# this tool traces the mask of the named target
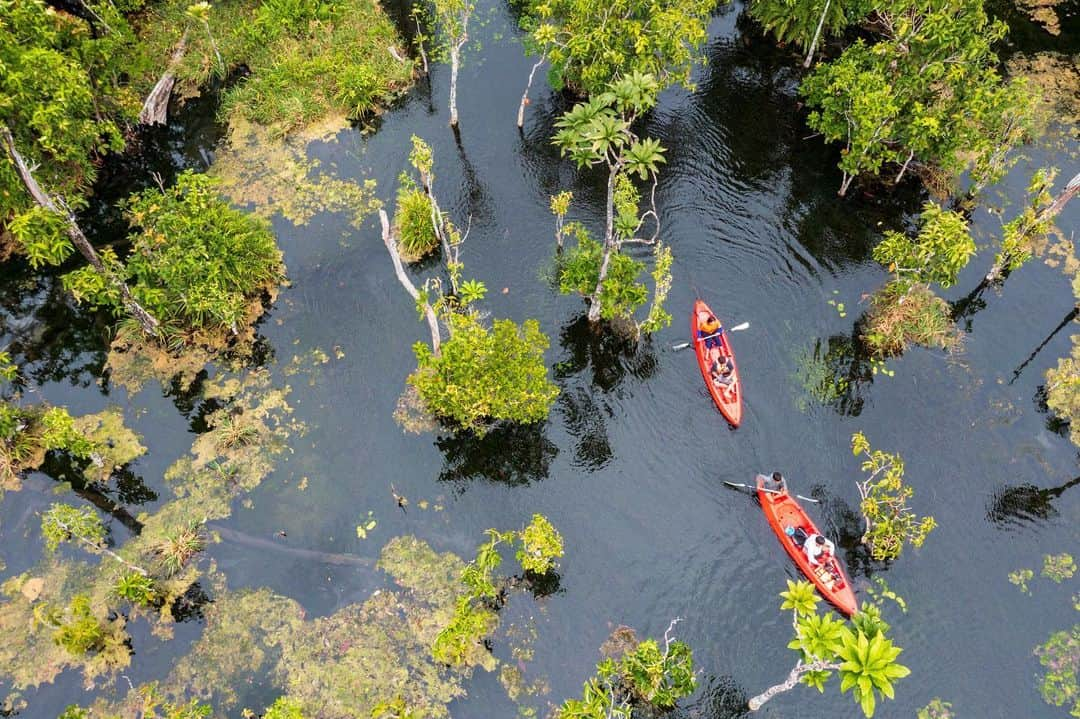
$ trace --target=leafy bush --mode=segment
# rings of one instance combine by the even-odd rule
[[[267,710],[263,716],[263,719],[305,719],[300,702],[284,697],[279,697]]]
[[[524,570],[537,574],[545,574],[557,566],[556,560],[563,555],[563,543],[561,535],[547,519],[542,514],[534,514],[530,523],[520,534],[521,548],[515,555]]]
[[[406,261],[416,261],[434,250],[438,247],[439,241],[432,224],[431,213],[431,203],[426,194],[411,181],[405,182],[404,178],[397,194],[397,205],[394,218],[395,235],[399,240],[399,250]]]
[[[132,251],[122,270],[132,287],[132,293],[147,310],[166,325],[183,334],[198,330],[237,332],[247,319],[252,300],[283,278],[282,256],[266,223],[232,208],[215,190],[214,179],[189,171],[180,174],[175,184],[164,190],[153,188],[132,196],[127,203],[128,220],[137,231],[130,236]],[[65,275],[64,284],[79,299],[95,305],[119,309],[119,298],[102,284],[98,274],[90,266]]]
[[[105,630],[100,620],[92,611],[89,596],[77,593],[72,599],[66,613],[44,605],[35,608],[35,616],[38,621],[56,627],[53,636],[53,641],[74,656],[80,656],[103,649],[105,642]]]
[[[648,300],[648,290],[644,283],[637,281],[644,268],[644,264],[622,253],[611,253],[608,273],[601,295],[601,318],[608,320],[629,317]],[[596,289],[604,250],[600,243],[592,239],[588,232],[580,225],[574,224],[572,228],[577,244],[568,249],[561,258],[558,270],[559,291],[563,294],[577,294],[583,296],[592,296]]]
[[[150,577],[135,571],[129,571],[121,576],[114,587],[114,593],[120,598],[138,606],[149,606],[158,601],[159,593],[155,581]]]
[[[616,0],[602,4],[589,0],[525,0],[522,26],[528,31],[527,48],[531,54],[544,54],[551,65],[549,80],[556,89],[567,87],[584,96],[601,92],[608,83],[619,77],[636,72],[654,74],[663,86],[679,83],[691,88],[691,74],[694,64],[700,61],[699,50],[707,38],[707,26],[715,1],[699,2],[692,0]]]
[[[934,202],[927,202],[920,217],[918,235],[912,240],[900,232],[886,231],[884,240],[873,249],[873,258],[896,275],[898,280],[914,283],[939,283],[944,289],[952,286],[956,281],[958,275],[976,251],[975,243],[969,232],[966,218],[959,212],[944,210]]]
[[[527,320],[520,326],[509,320],[496,320],[490,330],[484,327],[474,315],[453,313],[446,318],[452,329],[451,336],[442,344],[440,356],[436,356],[427,345],[418,342],[414,347],[418,368],[407,380],[417,391],[430,413],[482,434],[492,421],[535,422],[546,418],[559,389],[548,380],[542,355],[550,343],[535,320]]]

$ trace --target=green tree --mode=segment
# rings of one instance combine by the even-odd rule
[[[458,76],[461,62],[461,52],[468,41],[468,25],[475,8],[475,3],[471,0],[432,0],[433,13],[438,31],[438,35],[450,59],[451,69],[449,96],[450,125],[456,129],[458,125],[457,88]]]
[[[48,511],[42,515],[41,530],[47,552],[55,552],[61,543],[76,540],[93,553],[105,554],[128,569],[144,577],[149,575],[148,571],[129,561],[109,548],[105,542],[106,530],[100,519],[92,509],[86,507],[80,508],[61,503],[53,503]]]
[[[634,72],[610,84],[606,90],[567,112],[556,124],[557,131],[553,141],[579,168],[602,166],[607,168],[606,218],[602,242],[595,242],[581,224],[562,225],[565,208],[561,195],[552,205],[556,215],[558,238],[572,231],[578,242],[560,261],[559,282],[561,292],[580,294],[588,303],[588,321],[619,320],[632,322],[635,332],[652,332],[670,324],[671,316],[663,310],[663,302],[670,287],[671,252],[659,239],[660,226],[655,204],[655,192],[659,167],[665,161],[663,147],[653,138],[641,138],[632,130],[635,119],[655,105],[658,84],[653,76]],[[647,290],[636,279],[645,266],[621,253],[623,246],[634,243],[654,246],[654,300],[647,319],[634,323],[633,312],[647,300]],[[633,179],[652,182],[649,194],[650,209],[640,212],[641,194]],[[653,231],[650,237],[640,235],[648,223]]]
[[[556,719],[631,719],[635,708],[649,708],[662,711],[674,708],[678,700],[692,693],[696,686],[691,649],[686,643],[673,639],[671,632],[677,620],[673,620],[665,632],[663,646],[654,638],[638,641],[632,630],[620,628],[626,636],[620,639],[621,655],[608,656],[596,666],[596,675],[585,682],[581,698],[567,699],[555,712]],[[620,634],[618,628],[612,638]]]
[[[690,88],[692,67],[700,58],[700,48],[707,38],[708,21],[717,1],[698,2],[694,0],[617,0],[607,3],[597,3],[590,0],[525,0],[522,25],[527,32],[526,51],[550,62],[549,81],[555,89],[569,88],[577,94],[589,96],[606,91],[609,85],[621,77],[633,75],[652,75],[661,88],[678,83]]]
[[[464,238],[440,209],[433,191],[433,157],[430,146],[415,136],[410,161],[420,177],[419,185],[427,199],[434,233],[442,246],[451,291],[444,293],[441,277],[428,278],[418,290],[403,268],[399,244],[384,210],[379,210],[384,245],[390,255],[399,281],[416,303],[420,316],[427,320],[432,344],[419,343],[413,346],[418,368],[406,381],[415,390],[428,417],[445,420],[459,428],[482,434],[496,421],[531,423],[546,418],[559,389],[549,381],[542,356],[549,343],[535,320],[527,320],[519,325],[510,320],[495,320],[490,328],[483,323],[475,304],[486,296],[486,285],[476,280],[461,281],[463,265],[458,257]],[[444,325],[448,336],[442,336]]]
[[[894,682],[910,674],[910,670],[896,661],[902,650],[886,637],[889,626],[882,618],[878,606],[869,604],[849,622],[838,619],[832,612],[822,615],[817,613],[818,596],[809,582],[788,580],[788,590],[781,593],[781,610],[793,610],[794,637],[788,646],[799,654],[799,658],[785,681],[750,699],[749,708],[754,712],[776,695],[791,690],[800,682],[824,692],[825,686],[835,671],[839,674],[841,693],[850,691],[866,717],[873,717],[879,696],[894,699]]]
[[[1005,23],[988,19],[981,0],[903,0],[876,7],[870,18],[871,26],[882,31],[883,38],[872,46],[857,40],[834,61],[819,64],[799,88],[811,110],[807,123],[830,141],[844,141],[840,169],[844,172],[839,194],[844,196],[856,176],[865,173],[877,174],[885,164],[901,165],[895,180],[899,182],[911,165],[919,165],[927,175],[941,173],[944,185],[951,189],[965,169],[972,168],[975,187],[982,187],[1007,169],[1009,151],[1024,139],[1032,126],[1035,107],[1033,91],[1018,79],[1006,84],[996,72],[997,58],[991,47],[1007,33]]]
[[[919,518],[908,504],[915,491],[903,482],[904,464],[899,454],[891,454],[878,450],[873,450],[865,436],[861,432],[853,434],[851,442],[853,454],[864,458],[861,468],[868,476],[857,484],[860,495],[860,510],[866,527],[861,541],[868,546],[872,557],[877,560],[890,560],[899,557],[906,543],[919,548],[936,525],[934,518],[930,516]]]

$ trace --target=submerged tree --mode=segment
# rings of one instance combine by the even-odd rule
[[[860,511],[864,520],[865,528],[861,541],[867,545],[873,558],[878,561],[895,559],[900,556],[906,542],[920,548],[928,535],[937,525],[932,515],[920,518],[910,509],[909,502],[915,491],[903,482],[904,464],[899,454],[891,454],[878,450],[872,450],[866,437],[860,432],[853,435],[851,442],[853,454],[864,458],[861,468],[868,476],[857,484],[860,495]]]
[[[468,29],[469,23],[475,10],[475,2],[471,0],[431,0],[430,11],[436,27],[436,37],[440,45],[439,50],[449,58],[451,69],[449,96],[450,125],[456,130],[458,126],[457,86],[461,60],[461,52],[469,40]],[[418,39],[426,70],[427,60],[422,43],[424,39],[421,35]],[[419,28],[419,16],[414,16]],[[420,14],[427,14],[420,10]]]
[[[656,139],[639,137],[632,128],[635,119],[655,105],[658,85],[654,77],[647,74],[633,73],[610,84],[606,91],[574,107],[558,121],[554,143],[581,168],[601,166],[607,169],[605,224],[602,241],[597,242],[581,223],[563,224],[570,197],[562,193],[551,200],[556,215],[557,239],[561,248],[564,235],[573,234],[577,243],[560,259],[558,278],[561,292],[580,294],[588,303],[588,321],[619,320],[633,323],[634,333],[650,333],[670,324],[671,316],[662,307],[670,286],[671,251],[659,240],[660,226],[655,204],[655,194],[659,165],[665,162],[664,149]],[[633,312],[647,301],[649,291],[637,279],[645,265],[622,253],[623,246],[630,244],[650,245],[654,248],[653,301],[647,317],[639,323],[633,319]],[[650,182],[649,209],[640,212],[641,194],[634,182],[634,178]],[[651,225],[652,235],[640,234],[647,224]]]
[[[483,434],[495,421],[532,423],[545,419],[559,390],[548,378],[542,355],[549,342],[534,319],[518,325],[510,320],[496,320],[488,328],[475,306],[488,292],[484,283],[474,280],[461,281],[460,247],[464,239],[441,211],[433,192],[433,160],[430,147],[415,136],[410,160],[419,173],[433,232],[443,246],[450,289],[444,293],[442,278],[430,278],[418,289],[405,272],[399,250],[400,244],[384,211],[380,210],[384,245],[390,254],[400,283],[415,301],[421,317],[427,319],[432,345],[414,344],[418,367],[406,380],[417,393],[427,415],[448,421],[456,427]]]
[[[1035,105],[1033,90],[1021,80],[1003,81],[996,71],[997,57],[991,46],[1006,35],[1005,23],[988,19],[981,0],[934,0],[928,4],[906,0],[876,7],[870,17],[870,25],[884,33],[880,42],[870,45],[858,39],[836,60],[818,65],[799,87],[811,110],[807,123],[830,141],[845,142],[840,167],[844,174],[838,194],[845,195],[855,177],[865,173],[878,174],[886,164],[900,166],[894,181],[898,183],[915,164],[929,176],[938,176],[944,188],[950,188],[967,168],[972,170],[974,186],[979,189],[1003,174],[1009,167],[1008,151],[1024,140],[1033,128]]]
[[[568,88],[579,95],[589,96],[606,91],[609,85],[621,77],[648,74],[655,78],[661,88],[678,83],[690,88],[692,66],[699,61],[699,49],[706,40],[708,21],[717,0],[616,0],[606,3],[597,3],[590,0],[526,0],[521,24],[527,30],[526,51],[550,62],[549,80],[555,89]]]
[[[778,694],[791,690],[800,682],[824,692],[826,684],[835,671],[839,674],[841,693],[850,691],[866,717],[873,717],[879,696],[890,699],[894,697],[893,682],[910,674],[910,670],[896,661],[902,649],[893,645],[886,635],[890,626],[883,620],[878,605],[868,604],[847,623],[830,612],[822,616],[817,613],[818,597],[811,583],[804,581],[795,582],[788,580],[788,590],[781,593],[781,610],[793,610],[794,639],[787,645],[798,653],[799,658],[785,681],[750,699],[748,708],[754,712]]]
[[[1005,274],[1019,268],[1032,256],[1034,245],[1050,231],[1054,219],[1080,190],[1080,173],[1074,176],[1055,199],[1051,192],[1058,170],[1051,168],[1042,168],[1034,174],[1028,188],[1029,200],[1023,211],[1003,226],[1001,249],[995,257],[994,263],[985,277],[985,282],[994,282],[1003,278]]]

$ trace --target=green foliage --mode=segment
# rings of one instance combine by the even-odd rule
[[[910,674],[910,669],[895,662],[902,649],[895,647],[882,631],[868,638],[866,634],[845,631],[843,643],[836,654],[843,660],[839,667],[841,693],[852,690],[855,698],[866,717],[872,717],[875,711],[877,693],[890,700],[895,697],[893,682]]]
[[[72,655],[78,657],[101,650],[105,645],[105,629],[97,616],[93,613],[89,596],[82,594],[75,594],[65,612],[44,604],[35,607],[35,619],[41,623],[54,626],[53,641]]]
[[[554,527],[545,516],[537,513],[533,515],[531,522],[520,534],[521,547],[515,556],[525,571],[537,574],[546,574],[557,566],[557,559],[563,556],[563,543],[562,536]]]
[[[1004,22],[989,19],[980,0],[933,0],[929,3],[902,0],[875,8],[874,24],[885,36],[873,46],[859,40],[849,46],[837,60],[819,64],[799,88],[811,110],[807,123],[830,141],[845,142],[840,167],[845,176],[839,194],[845,193],[854,177],[864,173],[877,174],[885,163],[906,164],[911,161],[943,171],[951,184],[968,168],[973,168],[978,186],[1005,172],[1008,152],[1023,140],[1032,127],[1035,105],[1028,90],[1020,81],[1005,84],[995,70],[998,61],[992,46],[1006,35]]]
[[[1019,587],[1021,592],[1029,594],[1030,590],[1027,583],[1034,577],[1034,571],[1029,568],[1022,568],[1009,573],[1008,578],[1011,583]]]
[[[608,271],[600,298],[600,316],[606,320],[631,317],[648,299],[648,289],[638,279],[645,267],[643,263],[621,253],[613,253],[610,258]],[[560,292],[564,294],[577,294],[584,297],[591,297],[596,288],[603,259],[603,249],[601,244],[592,239],[583,226],[575,225],[573,229],[576,237],[576,244],[569,248],[561,259],[558,276]]]
[[[695,2],[691,0],[617,0],[613,3],[600,4],[586,0],[524,0],[522,25],[527,31],[526,49],[531,54],[544,55],[550,63],[549,81],[556,90],[566,87],[581,95],[593,95],[618,78],[633,73],[651,73],[663,87],[678,83],[690,88],[692,67],[700,60],[699,50],[707,38],[707,26],[715,1]]]
[[[861,338],[870,352],[879,359],[903,353],[910,343],[952,351],[960,346],[961,339],[952,317],[949,305],[924,284],[913,284],[903,281],[892,281],[873,294],[870,301],[871,306],[862,328]]]
[[[286,697],[278,697],[263,715],[262,719],[305,719],[300,702]],[[373,712],[373,719],[378,717],[379,715]]]
[[[609,83],[598,93],[585,102],[577,104],[556,122],[556,132],[553,141],[563,156],[568,156],[581,168],[604,163],[618,166],[638,175],[643,179],[655,175],[659,164],[664,162],[663,149],[655,140],[638,138],[631,128],[634,119],[655,106],[660,86],[653,74],[634,72]]]
[[[156,603],[160,597],[155,581],[150,577],[135,571],[129,571],[120,576],[113,591],[120,598],[138,606],[150,606]]]
[[[399,241],[399,249],[403,258],[407,261],[416,261],[439,247],[439,241],[432,223],[432,210],[430,198],[405,175],[404,175],[397,193],[397,203],[394,219],[394,233]]]
[[[1062,553],[1057,555],[1045,555],[1042,572],[1042,576],[1050,579],[1059,584],[1063,581],[1071,578],[1075,575],[1077,568],[1075,561],[1071,554],[1067,553]]]
[[[863,433],[859,432],[852,436],[852,448],[853,454],[864,458],[861,468],[869,477],[858,484],[861,498],[860,510],[867,525],[861,542],[868,545],[873,558],[880,561],[894,559],[900,556],[906,542],[919,548],[937,523],[931,516],[920,518],[910,509],[909,502],[915,491],[903,482],[904,464],[899,454],[891,454],[872,449]]]
[[[131,117],[132,106],[120,86],[116,54],[132,37],[125,21],[110,3],[88,1],[86,6],[107,21],[113,32],[91,34],[86,22],[66,13],[60,13],[39,0],[3,0],[0,4],[0,125],[10,128],[17,148],[31,166],[37,166],[35,176],[46,191],[66,198],[73,207],[80,207],[96,176],[96,159],[104,153],[121,149],[124,143],[117,121]],[[0,228],[30,206],[30,200],[5,152],[0,161]],[[19,239],[24,244],[35,245],[39,240],[24,224]],[[48,246],[50,236],[41,240]]]
[[[939,698],[933,698],[928,705],[918,710],[916,719],[953,719],[954,715],[951,709],[952,703],[944,701]]]
[[[995,259],[994,269],[1012,271],[1019,268],[1031,258],[1034,244],[1046,236],[1052,226],[1053,217],[1043,214],[1045,209],[1054,202],[1051,192],[1057,173],[1057,168],[1040,168],[1033,176],[1028,188],[1028,203],[1020,214],[1005,224],[1002,229],[1002,246]]]
[[[205,548],[205,538],[202,531],[202,525],[197,522],[190,522],[173,528],[163,534],[152,546],[152,551],[156,558],[162,574],[167,577],[171,577],[180,573],[191,559]]]
[[[400,46],[400,40],[392,23],[379,5],[357,0],[274,0],[260,4],[252,22],[236,17],[211,22],[229,66],[244,65],[252,72],[244,81],[227,90],[223,98],[223,112],[272,128],[275,133],[285,134],[332,116],[365,117],[396,93],[411,79],[412,64],[396,61],[386,48]],[[188,71],[197,77],[199,70],[193,66]]]
[[[1035,649],[1035,653],[1044,669],[1045,673],[1039,680],[1039,691],[1047,703],[1055,706],[1068,708],[1071,717],[1080,717],[1080,624],[1076,624],[1069,630],[1063,630],[1053,633],[1046,642]]]
[[[106,530],[97,514],[88,507],[77,508],[67,504],[55,503],[42,515],[41,528],[46,550],[54,553],[62,542],[78,539],[95,546],[103,545],[106,535]]]
[[[900,232],[886,231],[884,240],[873,249],[873,258],[895,274],[898,282],[926,284],[938,283],[945,289],[955,284],[958,275],[976,251],[975,243],[968,230],[967,220],[959,212],[944,210],[934,202],[927,202],[919,219],[919,232],[912,240]]]
[[[794,44],[805,50],[809,49],[823,13],[825,17],[822,27],[822,39],[829,35],[838,35],[847,27],[860,21],[871,9],[871,4],[865,0],[830,0],[826,8],[826,0],[755,0],[750,5],[750,14],[781,42]]]
[[[462,427],[483,434],[492,421],[535,422],[546,418],[558,391],[548,378],[542,355],[550,343],[535,320],[527,320],[519,326],[510,320],[495,320],[490,331],[473,315],[452,313],[447,319],[452,335],[442,345],[440,355],[436,356],[427,345],[419,343],[413,347],[419,367],[407,380],[418,392],[429,412],[438,417],[447,419]]]
[[[155,317],[182,334],[200,330],[236,333],[247,322],[252,300],[284,278],[281,254],[266,223],[232,208],[216,191],[214,179],[188,170],[177,177],[176,184],[164,190],[153,188],[132,196],[127,203],[128,218],[136,232],[130,236],[132,251],[123,270],[137,300]],[[119,298],[102,285],[93,283],[94,269],[87,267],[65,276],[65,286],[82,301],[119,310]]]
[[[692,651],[686,643],[666,639],[663,649],[655,639],[646,639],[628,651],[618,660],[608,657],[597,665],[597,673],[584,684],[581,699],[568,699],[556,710],[555,719],[631,719],[635,705],[662,710],[674,708],[678,700],[692,693],[696,685],[693,669]]]
[[[64,711],[59,715],[57,719],[92,719],[88,712],[77,705],[72,704],[66,707]]]

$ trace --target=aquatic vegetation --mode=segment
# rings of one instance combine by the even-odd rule
[[[976,250],[975,242],[970,233],[967,219],[959,212],[944,209],[933,202],[926,202],[919,218],[918,234],[913,239],[897,231],[886,231],[883,239],[873,250],[873,258],[893,273],[897,281],[908,285],[937,283],[944,288],[951,287]]]
[[[880,606],[869,603],[847,623],[830,612],[820,616],[817,612],[817,605],[820,600],[810,582],[787,580],[788,589],[781,593],[781,611],[791,610],[793,614],[794,638],[787,646],[799,653],[799,658],[785,681],[750,699],[748,704],[751,711],[756,711],[777,694],[792,690],[799,682],[823,691],[835,671],[839,674],[841,694],[850,691],[866,717],[874,716],[879,694],[884,698],[894,698],[894,682],[909,675],[911,670],[895,661],[902,650],[885,636],[890,626],[882,619]]]
[[[317,160],[308,158],[307,148],[314,141],[332,141],[336,134],[348,126],[343,116],[337,115],[309,125],[292,133],[287,138],[275,138],[268,129],[240,118],[232,119],[225,144],[217,154],[209,172],[220,180],[219,188],[234,204],[248,207],[254,214],[266,218],[279,215],[298,226],[307,224],[318,212],[340,212],[349,217],[352,225],[358,228],[367,215],[382,205],[375,195],[375,181],[370,179],[362,181],[334,177]]]
[[[860,431],[852,436],[851,444],[853,455],[864,458],[861,468],[869,476],[857,485],[861,497],[860,508],[865,524],[865,530],[861,540],[868,547],[873,558],[880,561],[897,559],[907,542],[918,549],[936,526],[936,521],[930,516],[919,518],[908,505],[914,493],[913,488],[903,483],[904,463],[899,454],[891,454],[871,449],[869,442]]]
[[[397,204],[393,220],[395,234],[399,241],[399,249],[404,260],[408,262],[415,262],[439,247],[439,240],[432,226],[432,211],[431,202],[425,193],[414,184],[408,176],[403,176],[397,194]]]
[[[934,698],[928,705],[918,710],[916,719],[951,719],[955,716],[951,709],[952,703],[944,701],[939,698]]]
[[[556,560],[563,556],[563,544],[561,535],[551,524],[547,518],[540,514],[534,514],[531,521],[519,535],[521,547],[515,556],[525,571],[537,574],[546,574],[557,566]]]
[[[599,719],[615,717],[629,719],[633,716],[635,708],[646,707],[655,710],[668,710],[674,708],[678,700],[692,693],[696,687],[691,650],[688,645],[670,637],[674,621],[665,633],[663,650],[655,639],[639,640],[633,630],[627,627],[617,627],[604,646],[605,658],[596,666],[597,674],[585,682],[582,699],[567,699],[555,712],[556,719]]]
[[[1035,649],[1035,653],[1046,673],[1040,678],[1039,689],[1045,701],[1050,705],[1068,708],[1071,716],[1080,716],[1080,624],[1076,624],[1069,630],[1063,630],[1053,633],[1046,642]]]
[[[1066,579],[1070,579],[1075,575],[1077,568],[1075,560],[1070,553],[1062,553],[1057,555],[1044,555],[1044,564],[1041,572],[1042,576],[1050,579],[1059,584]]]
[[[892,281],[873,294],[870,301],[871,305],[865,317],[860,336],[870,352],[881,358],[902,354],[911,343],[956,352],[961,346],[961,335],[953,321],[950,306],[927,286],[922,284],[911,285],[901,282]]]

